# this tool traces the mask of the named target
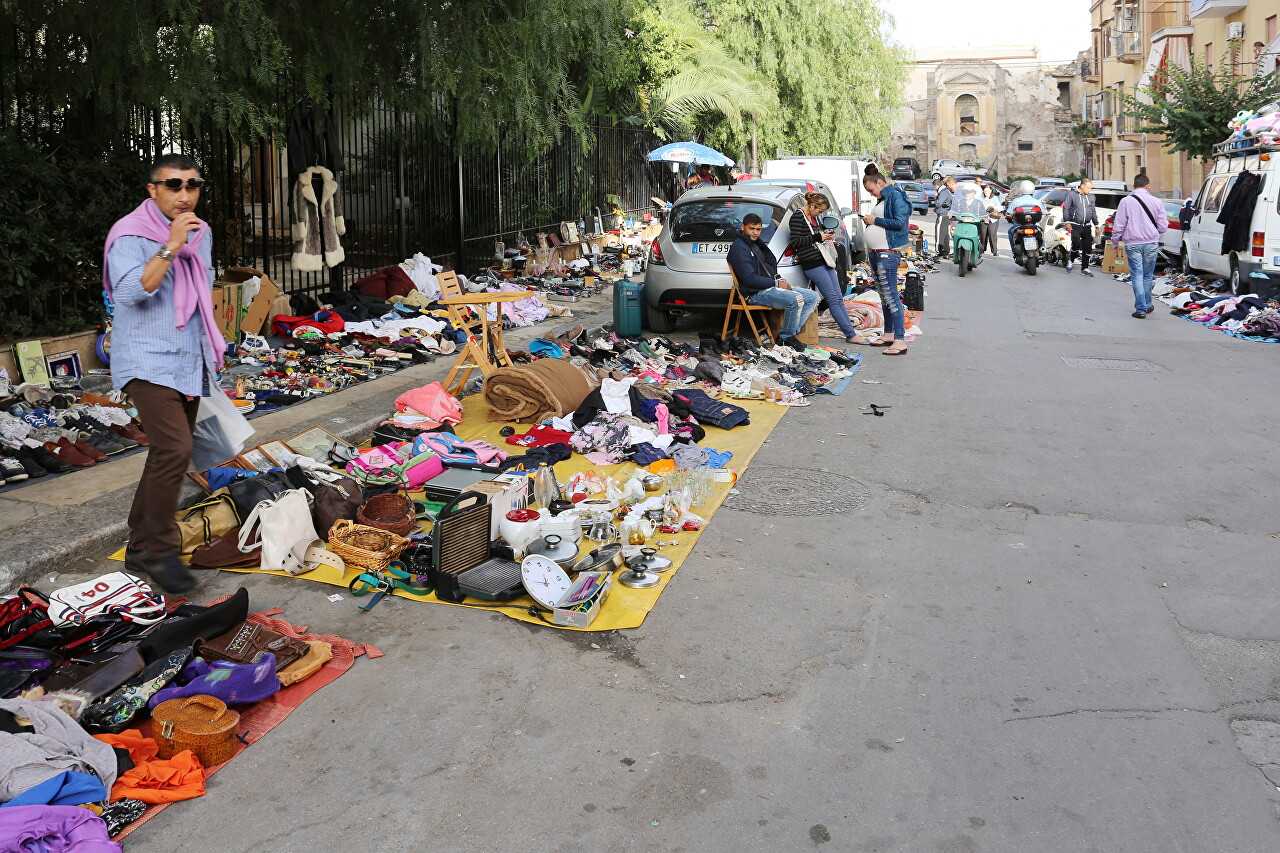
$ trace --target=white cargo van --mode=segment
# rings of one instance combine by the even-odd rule
[[[1184,269],[1211,273],[1228,279],[1235,294],[1256,293],[1263,297],[1280,296],[1280,145],[1263,146],[1250,139],[1249,147],[1231,148],[1239,142],[1216,145],[1213,168],[1195,199],[1195,213],[1189,230],[1183,237],[1182,264]],[[1260,175],[1262,182],[1247,231],[1247,244],[1244,251],[1222,252],[1224,225],[1217,221],[1225,202],[1240,176],[1245,171]]]
[[[819,181],[830,187],[835,196],[833,200],[835,208],[848,208],[853,212],[844,219],[849,232],[854,262],[861,262],[865,256],[865,225],[859,217],[871,211],[875,199],[863,190],[862,180],[865,168],[872,161],[842,156],[815,156],[811,157],[791,157],[765,161],[761,178],[795,178]]]

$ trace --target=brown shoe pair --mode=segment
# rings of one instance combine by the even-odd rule
[[[136,422],[132,422],[126,426],[115,425],[111,426],[110,430],[118,435],[135,442],[140,445],[147,446],[149,442],[148,438]]]
[[[45,450],[63,462],[76,467],[87,467],[95,464],[95,460],[79,451],[65,437],[56,442],[46,442],[43,446]]]

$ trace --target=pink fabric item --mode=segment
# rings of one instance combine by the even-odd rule
[[[201,220],[200,227],[178,253],[171,267],[174,277],[175,327],[184,330],[191,316],[198,310],[218,367],[222,365],[226,343],[222,338],[212,306],[212,291],[207,272],[197,249],[209,233],[209,226]],[[118,220],[109,231],[104,248],[103,281],[108,298],[112,297],[109,270],[106,258],[114,241],[123,236],[137,236],[163,244],[169,240],[171,221],[162,214],[153,199],[148,198],[130,213]]]
[[[670,409],[663,403],[659,403],[655,408],[655,416],[659,434],[670,434]]]
[[[26,853],[30,851],[90,853],[122,853],[122,845],[109,839],[105,822],[90,810],[76,806],[29,805],[0,809],[0,853]]]
[[[462,421],[462,407],[459,401],[447,392],[439,382],[434,382],[425,386],[405,392],[396,399],[395,404],[398,411],[405,412],[413,412],[423,415],[435,426],[445,423],[456,424]]]

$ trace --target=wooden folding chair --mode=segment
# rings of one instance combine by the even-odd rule
[[[745,316],[757,344],[761,347],[765,346],[752,314],[757,312],[761,313],[760,320],[766,334],[771,341],[776,340],[776,334],[770,325],[769,319],[773,310],[770,306],[750,304],[739,289],[736,275],[730,266],[730,272],[733,283],[723,324],[721,338],[723,340],[729,337],[730,324],[733,323],[733,335],[738,336],[742,320]]]
[[[460,395],[473,371],[478,368],[485,378],[501,366],[509,367],[513,364],[507,354],[503,341],[502,311],[499,307],[495,321],[488,320],[488,309],[491,305],[528,299],[528,292],[465,293],[454,271],[445,271],[435,275],[443,294],[441,299],[452,322],[466,333],[468,339],[460,348],[456,359],[443,384],[447,391],[455,397]]]

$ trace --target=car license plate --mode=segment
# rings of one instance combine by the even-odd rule
[[[1023,241],[1024,249],[1030,251],[1034,251],[1038,249],[1038,244],[1036,238],[1025,238]]]
[[[695,243],[693,246],[693,253],[702,254],[728,254],[731,243]]]

